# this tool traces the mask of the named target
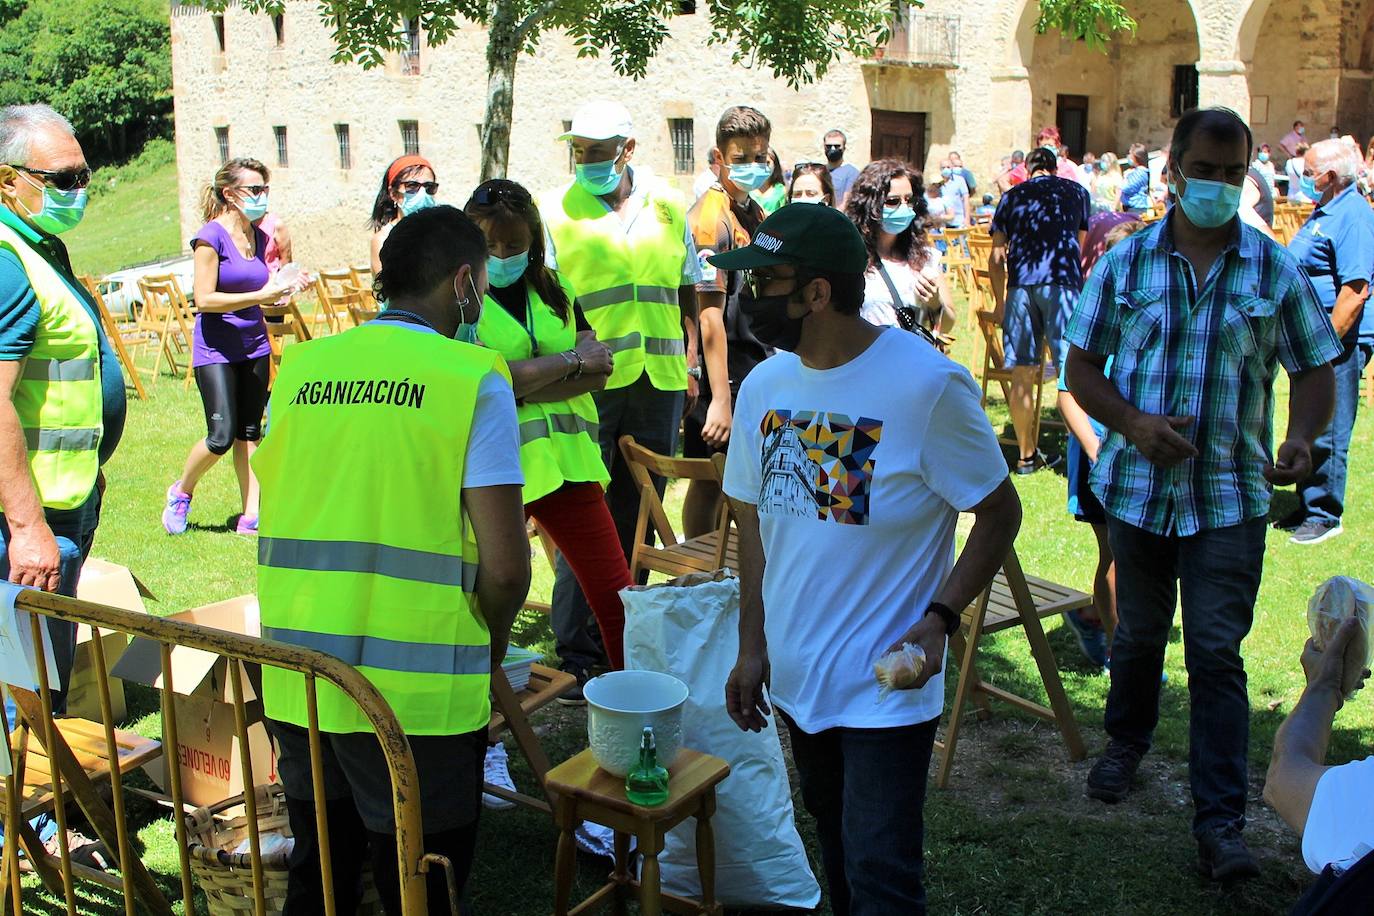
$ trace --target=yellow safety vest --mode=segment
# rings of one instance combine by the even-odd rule
[[[251,462],[261,487],[258,589],[263,636],[326,652],[358,668],[382,692],[408,735],[454,735],[485,727],[490,719],[490,638],[476,596],[478,548],[461,501],[465,459],[480,381],[493,370],[508,374],[502,358],[493,351],[388,323],[370,323],[341,334],[294,346],[285,352],[271,398],[269,431]],[[303,726],[308,724],[303,675],[264,666],[263,703],[269,717]],[[332,733],[371,732],[371,723],[337,687],[318,681],[319,728]]]
[[[598,413],[591,395],[586,393],[561,401],[517,404],[517,417],[519,425],[521,466],[524,478],[523,499],[525,505],[559,489],[566,482],[595,482],[605,488],[610,476],[603,462],[598,437]],[[576,346],[576,327],[570,306],[576,297],[571,286],[562,277],[558,278],[569,303],[568,319],[564,322],[527,282],[527,311],[522,324],[488,294],[478,324],[478,336],[484,345],[499,352],[508,362],[561,353]]]
[[[686,257],[686,208],[681,196],[662,185],[653,187],[644,195],[643,207],[626,229],[619,216],[575,182],[541,202],[541,214],[554,244],[559,270],[576,289],[587,321],[615,354],[615,368],[606,385],[607,390],[629,386],[646,372],[654,387],[665,392],[687,389],[685,350],[678,298]]]
[[[0,221],[0,246],[14,252],[21,262],[39,305],[39,321],[34,344],[25,361],[12,398],[26,442],[29,466],[41,505],[51,509],[71,509],[81,506],[92,493],[99,469],[98,450],[103,433],[102,390],[98,327],[95,319],[55,268],[14,229]]]

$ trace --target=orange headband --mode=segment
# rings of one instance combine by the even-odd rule
[[[391,165],[386,174],[388,188],[395,182],[398,176],[408,169],[417,166],[428,168],[431,172],[435,171],[429,161],[418,155],[406,155],[395,160]]]

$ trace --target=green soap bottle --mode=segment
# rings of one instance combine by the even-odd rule
[[[642,806],[651,807],[663,804],[669,797],[669,775],[666,769],[659,765],[656,758],[655,740],[652,727],[647,725],[643,731],[638,763],[629,770],[626,779],[626,796],[632,802]]]

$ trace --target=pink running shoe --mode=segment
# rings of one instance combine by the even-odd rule
[[[184,533],[187,528],[187,521],[192,495],[181,491],[179,480],[168,488],[166,507],[162,514],[162,524],[169,535],[178,535]]]
[[[258,532],[258,516],[240,515],[236,529],[236,534],[257,536]]]

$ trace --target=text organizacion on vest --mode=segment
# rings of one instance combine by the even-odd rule
[[[421,408],[427,385],[420,383],[411,383],[408,377],[400,380],[375,379],[361,380],[315,381],[303,383],[292,399],[290,404],[366,404],[389,405],[401,407]]]

